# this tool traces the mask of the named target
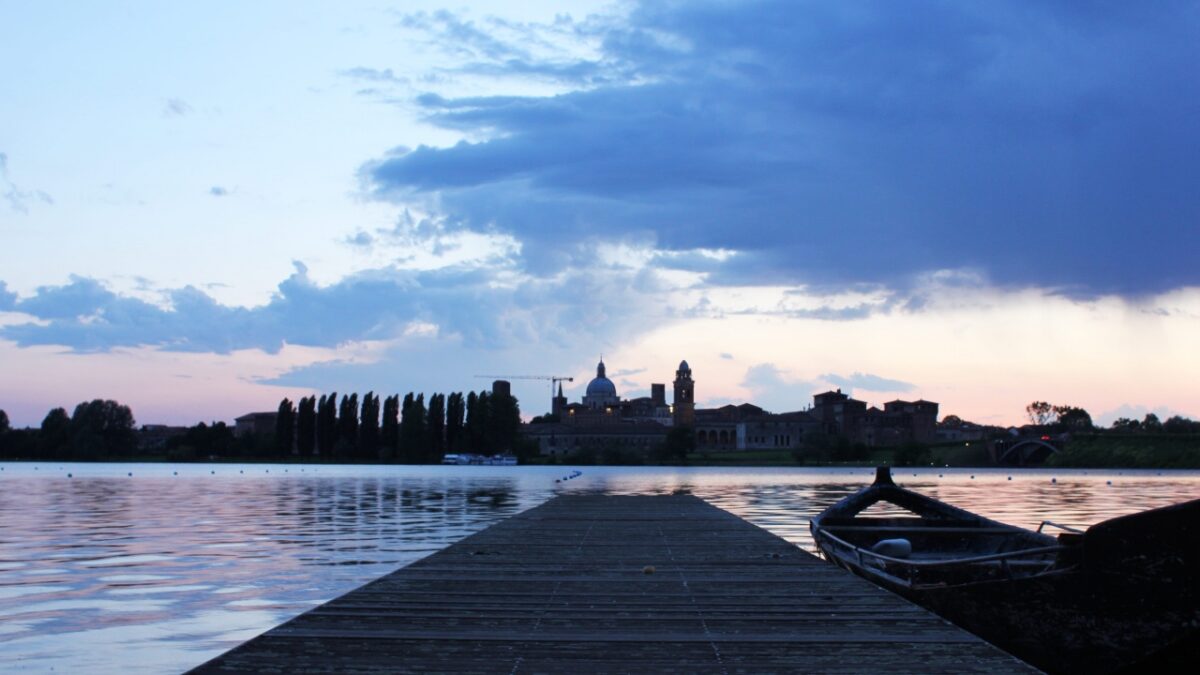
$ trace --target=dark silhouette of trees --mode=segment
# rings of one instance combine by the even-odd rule
[[[372,392],[367,392],[361,402],[358,446],[360,458],[368,460],[376,460],[380,458],[380,409],[379,398]]]
[[[445,395],[435,393],[430,396],[426,418],[427,458],[432,461],[440,461],[445,453]]]
[[[683,461],[687,459],[688,454],[694,451],[696,447],[696,441],[694,429],[684,426],[678,426],[672,428],[667,434],[660,452],[660,458],[673,461]]]
[[[516,398],[510,395],[500,393],[488,395],[487,400],[488,410],[487,414],[486,435],[487,439],[485,453],[490,454],[511,452],[515,446],[520,427],[520,415],[519,406]]]
[[[445,432],[446,446],[446,452],[453,453],[458,453],[462,451],[465,413],[463,395],[458,391],[448,396],[446,404],[446,428]]]
[[[1123,418],[1119,418],[1112,423],[1111,427],[1113,431],[1129,433],[1142,433],[1195,434],[1200,433],[1200,421],[1196,421],[1177,415],[1168,418],[1165,422],[1161,422],[1155,413],[1148,413],[1142,420]]]
[[[1127,418],[1117,418],[1111,425],[1112,430],[1126,432],[1136,431],[1140,429],[1140,421]]]
[[[202,422],[190,428],[182,435],[169,439],[166,444],[168,458],[182,461],[213,458],[228,459],[236,457],[239,449],[232,429],[223,422],[213,422],[211,426]]]
[[[334,444],[334,454],[340,461],[354,458],[357,453],[358,427],[358,398],[356,394],[343,395],[338,409],[337,432],[337,438]]]
[[[1093,429],[1093,423],[1089,413],[1082,408],[1070,406],[1055,406],[1054,411],[1056,418],[1056,424],[1065,430],[1077,432],[1082,431],[1089,431]]]
[[[1032,424],[1039,426],[1045,426],[1051,423],[1055,418],[1053,407],[1050,403],[1043,401],[1035,401],[1026,406],[1026,413]]]
[[[4,410],[0,409],[0,456],[9,456],[16,453],[12,443],[14,434],[12,432],[10,421],[7,414]]]
[[[285,457],[292,455],[295,446],[296,410],[292,402],[285,397],[280,403],[277,412],[275,424],[274,443],[276,456]]]
[[[1068,405],[1053,405],[1044,401],[1035,401],[1026,406],[1026,413],[1032,424],[1041,427],[1052,427],[1058,431],[1080,432],[1093,430],[1093,424],[1089,413],[1081,408]]]
[[[135,422],[130,408],[115,401],[97,399],[90,402],[80,403],[73,412],[69,426],[71,450],[71,456],[76,459],[91,460],[130,454],[136,448]]]
[[[399,447],[399,420],[400,400],[398,395],[393,395],[386,398],[383,405],[381,439],[383,448],[381,458],[390,461],[396,461]]]
[[[426,450],[425,445],[426,441],[425,422],[426,413],[423,393],[415,395],[411,392],[405,396],[401,409],[400,433],[400,460],[404,463],[418,463],[425,460]]]
[[[300,399],[297,411],[296,436],[297,452],[302,457],[308,457],[314,454],[316,442],[316,399],[314,395]]]
[[[320,397],[317,409],[317,418],[316,422],[318,451],[321,456],[327,459],[332,458],[334,446],[337,439],[337,392]]]
[[[1200,433],[1200,421],[1195,421],[1178,415],[1174,415],[1166,420],[1163,424],[1163,430],[1167,433],[1177,434]]]
[[[479,393],[469,392],[467,397],[465,430],[466,450],[475,453],[482,453],[484,449],[488,425],[487,419],[488,415],[488,396],[486,392]]]
[[[64,457],[68,455],[70,442],[70,430],[71,418],[63,407],[56,407],[48,412],[41,424],[40,431],[38,438],[39,454],[48,457]]]

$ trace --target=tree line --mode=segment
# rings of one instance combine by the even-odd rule
[[[279,403],[275,421],[274,446],[278,454],[320,458],[335,461],[371,461],[405,463],[435,463],[448,453],[498,454],[512,451],[519,446],[520,412],[517,399],[509,394],[482,392],[431,394],[427,401],[424,393],[389,396],[381,400],[374,392],[343,394],[339,400],[337,393],[301,398],[296,404],[286,398]]]
[[[115,401],[99,399],[78,404],[71,415],[63,408],[51,409],[38,428],[11,429],[7,414],[0,409],[0,458],[77,460],[144,459],[196,460],[211,459],[310,460],[335,462],[438,463],[446,453],[495,454],[527,450],[520,438],[520,409],[516,397],[484,391],[466,393],[392,395],[382,399],[373,392],[339,395],[335,393],[301,398],[296,404],[284,397],[277,409],[273,433],[237,435],[233,427],[222,422],[199,423],[182,431],[156,437],[151,427],[138,432],[131,408]]]
[[[1049,431],[1100,431],[1093,424],[1090,414],[1082,408],[1066,405],[1056,405],[1043,401],[1034,401],[1025,407],[1027,417],[1033,425],[1044,428]],[[1147,413],[1142,420],[1123,418],[1115,419],[1109,428],[1114,432],[1137,433],[1200,434],[1200,422],[1179,415],[1175,415],[1162,422],[1155,413]]]
[[[126,456],[138,444],[134,417],[129,407],[112,400],[97,399],[79,403],[70,415],[62,406],[49,411],[38,429],[11,429],[7,414],[0,409],[0,457],[35,457],[70,460],[97,460],[117,456]]]

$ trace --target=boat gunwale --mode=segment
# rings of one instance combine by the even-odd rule
[[[1037,554],[1057,553],[1068,548],[1061,545],[1052,545],[986,555],[942,560],[930,560],[926,561],[891,557],[858,546],[838,537],[815,523],[810,523],[810,529],[814,538],[825,537],[857,553],[861,565],[863,556],[868,556],[880,560],[909,566],[927,568],[983,562]]]

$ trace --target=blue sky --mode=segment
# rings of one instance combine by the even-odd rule
[[[764,2],[444,4],[206,3],[0,4],[0,52],[8,63],[0,105],[0,360],[0,405],[18,423],[37,424],[47,408],[101,395],[129,402],[142,422],[224,419],[313,391],[461,390],[487,386],[480,373],[571,374],[580,388],[602,352],[623,395],[645,392],[686,357],[696,371],[700,403],[752,400],[774,410],[799,409],[814,391],[839,386],[873,402],[922,395],[967,418],[1014,423],[1033,398],[1084,406],[1100,419],[1151,410],[1200,416],[1200,359],[1200,194],[1193,188],[1200,173],[1200,5],[1193,2],[1123,3]],[[528,414],[543,412],[544,387],[527,381],[516,386]]]

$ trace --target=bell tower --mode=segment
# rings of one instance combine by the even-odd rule
[[[678,427],[693,427],[695,422],[694,387],[691,370],[685,359],[681,362],[674,381],[674,394],[673,409],[674,425]]]
[[[559,382],[557,395],[552,398],[552,414],[559,417],[561,422],[561,416],[566,408],[567,400],[563,393],[561,382]]]

